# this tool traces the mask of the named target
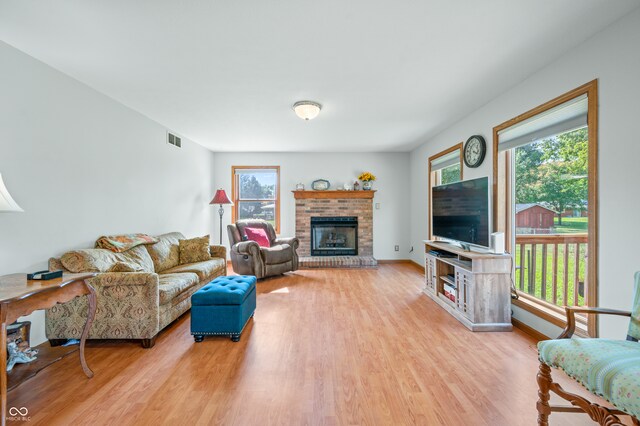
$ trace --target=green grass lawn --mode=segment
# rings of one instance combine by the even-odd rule
[[[538,298],[542,298],[542,271],[543,267],[542,244],[536,245],[536,261],[535,276],[533,286],[533,291],[529,291],[529,273],[531,265],[528,260],[532,249],[530,244],[525,244],[525,258],[522,264],[523,269],[517,268],[521,266],[520,259],[520,245],[516,245],[516,263],[515,284],[519,290],[532,294]],[[575,257],[576,244],[570,244],[568,252],[567,283],[567,300],[565,301],[563,296],[564,290],[564,263],[565,249],[564,245],[559,245],[558,249],[557,276],[557,300],[555,304],[559,306],[570,305],[574,305]],[[544,300],[553,303],[553,256],[554,254],[553,245],[547,245],[546,266],[546,290]],[[578,276],[578,282],[585,282],[586,263],[585,252],[587,244],[580,244],[580,250]],[[578,305],[584,305],[584,298],[578,295]],[[524,274],[523,281],[521,284],[521,274],[524,269]]]
[[[557,224],[559,223],[558,217],[554,217],[554,226],[556,233],[586,233],[588,229],[588,217],[568,217],[562,218],[562,225]]]

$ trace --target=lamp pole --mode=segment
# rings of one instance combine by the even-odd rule
[[[220,203],[218,212],[220,217],[219,224],[219,235],[220,241],[219,239],[219,244],[222,245],[222,223],[224,212],[224,208],[222,203],[221,205]]]

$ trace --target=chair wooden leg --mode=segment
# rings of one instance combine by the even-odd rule
[[[552,381],[551,374],[551,370],[549,366],[541,362],[537,376],[537,381],[539,388],[538,392],[539,400],[537,401],[538,421],[538,426],[547,426],[549,425],[548,421],[551,410],[549,403],[550,395],[550,388]]]

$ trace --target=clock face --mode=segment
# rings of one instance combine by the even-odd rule
[[[473,168],[477,167],[483,162],[486,152],[486,144],[482,136],[476,135],[469,138],[466,143],[464,147],[464,161],[467,166]]]

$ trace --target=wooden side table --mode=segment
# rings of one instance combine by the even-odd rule
[[[49,308],[58,303],[65,303],[79,296],[88,295],[88,313],[86,322],[81,336],[79,353],[82,369],[89,378],[93,377],[93,373],[86,363],[84,353],[85,343],[94,318],[97,304],[95,289],[85,281],[95,276],[94,272],[83,274],[66,274],[61,278],[45,281],[27,280],[26,274],[16,274],[0,276],[0,367],[1,417],[0,424],[4,426],[6,422],[7,408],[7,374],[6,370],[7,348],[6,336],[8,324],[15,322],[19,317],[27,315],[36,310]]]

